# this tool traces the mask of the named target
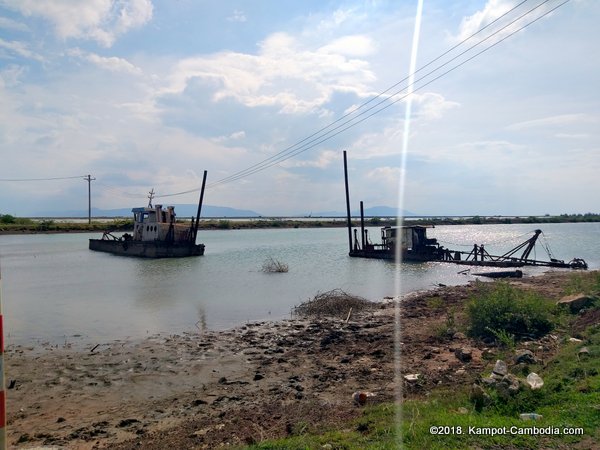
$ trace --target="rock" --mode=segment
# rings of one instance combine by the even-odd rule
[[[355,404],[360,405],[364,405],[367,401],[368,397],[374,395],[368,392],[366,392],[358,391],[353,393],[352,398]]]
[[[120,421],[117,425],[117,427],[122,428],[127,427],[135,423],[139,423],[140,422],[138,419],[132,418],[127,418],[129,419],[124,419]]]
[[[461,369],[456,370],[455,375],[461,376],[465,374],[466,372],[466,370],[461,368]]]
[[[481,380],[484,385],[492,387],[495,386],[498,381],[498,380],[492,377],[486,377]]]
[[[507,365],[504,361],[500,360],[497,360],[494,367],[492,371],[492,376],[495,377],[501,378],[508,374],[508,369]]]
[[[540,420],[544,417],[542,415],[534,413],[520,413],[519,416],[521,420]]]
[[[485,359],[493,359],[495,355],[495,353],[491,350],[487,348],[485,348],[482,352],[482,358]]]
[[[528,364],[534,364],[537,362],[535,357],[533,353],[529,350],[521,350],[516,352],[514,359],[515,364],[525,363]]]
[[[459,407],[457,411],[458,413],[464,415],[469,413],[467,412],[469,412],[467,408],[463,407]]]
[[[568,342],[579,343],[583,341],[581,339],[577,339],[577,338],[572,337],[568,339]]]
[[[580,310],[589,306],[595,301],[594,297],[583,294],[575,294],[573,295],[565,296],[558,301],[557,304],[563,306],[568,307],[571,313],[576,313],[580,311]]]
[[[404,376],[404,378],[405,380],[411,382],[417,381],[419,377],[419,374],[408,374]]]
[[[526,380],[532,390],[535,390],[541,388],[544,384],[544,382],[540,376],[533,372],[528,375]]]
[[[452,338],[455,339],[466,339],[466,335],[464,333],[460,332],[457,332],[453,334]]]
[[[589,349],[586,347],[582,347],[578,352],[578,359],[585,358],[589,357],[590,355]]]
[[[477,409],[481,409],[484,406],[490,402],[490,397],[481,386],[477,384],[473,384],[471,389],[470,398],[471,402],[474,404]]]
[[[458,348],[455,350],[455,354],[456,358],[460,360],[462,362],[468,362],[472,360],[472,351],[471,349],[466,347],[461,347],[463,348]]]
[[[519,379],[515,376],[511,374],[507,374],[504,378],[503,381],[507,382],[508,384],[508,390],[509,394],[514,395],[520,390],[520,384]]]

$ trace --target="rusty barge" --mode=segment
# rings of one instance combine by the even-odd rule
[[[372,244],[365,226],[363,202],[360,202],[360,238],[358,229],[352,230],[352,225],[348,183],[347,156],[344,150],[344,172],[346,196],[347,220],[349,256],[354,257],[405,261],[410,262],[422,262],[437,261],[464,265],[503,268],[514,268],[526,266],[544,266],[556,268],[587,269],[587,264],[582,258],[575,258],[567,262],[553,258],[548,250],[549,260],[537,260],[530,257],[542,231],[535,230],[533,236],[505,253],[501,255],[492,255],[486,250],[484,245],[474,244],[472,250],[468,252],[448,249],[439,244],[437,239],[427,237],[427,229],[435,228],[433,225],[389,226],[381,228],[381,239],[379,244]]]
[[[113,235],[111,231],[105,231],[101,239],[89,239],[89,250],[105,252],[117,255],[147,258],[161,258],[199,256],[203,255],[205,250],[205,244],[196,244],[197,235],[206,181],[207,172],[205,170],[202,184],[196,219],[192,218],[191,225],[176,223],[174,207],[170,206],[164,209],[162,205],[152,206],[153,190],[149,196],[150,201],[147,207],[133,208],[134,222],[133,234],[126,233],[119,237]]]

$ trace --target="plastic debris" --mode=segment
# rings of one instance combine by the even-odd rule
[[[541,388],[544,384],[544,382],[540,376],[533,372],[528,375],[526,380],[532,390],[535,390]]]

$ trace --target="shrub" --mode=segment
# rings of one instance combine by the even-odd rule
[[[284,273],[288,272],[289,268],[287,264],[281,262],[271,257],[269,257],[263,264],[262,271],[268,273]]]
[[[9,214],[2,214],[4,215],[0,215],[0,223],[7,224],[13,224],[16,222],[16,218],[13,216]]]
[[[538,337],[547,333],[554,327],[554,319],[553,314],[554,306],[547,300],[535,293],[522,290],[512,287],[508,282],[496,282],[488,285],[480,285],[478,297],[470,300],[467,310],[469,323],[469,332],[473,337],[490,338],[498,341],[500,336],[507,337],[512,336],[517,337]]]

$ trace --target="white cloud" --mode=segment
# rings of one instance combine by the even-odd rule
[[[393,185],[398,186],[400,179],[402,171],[400,167],[394,167],[387,166],[383,167],[378,167],[374,169],[367,172],[366,177],[369,179],[386,183],[388,185]]]
[[[458,41],[462,41],[475,33],[479,30],[510,10],[514,5],[514,1],[510,0],[489,0],[482,10],[478,11],[471,15],[464,18],[463,19],[460,25],[458,34],[455,39]]]
[[[326,150],[319,153],[315,159],[302,161],[288,160],[280,164],[281,166],[286,168],[299,167],[311,167],[316,168],[323,169],[331,165],[332,162],[337,162],[339,159],[339,152],[330,150]]]
[[[142,70],[125,59],[117,57],[105,57],[92,53],[83,52],[79,49],[73,49],[68,52],[69,55],[83,59],[103,69],[115,72],[119,72],[137,75],[142,74]]]
[[[26,43],[18,41],[7,41],[0,38],[0,49],[8,50],[9,54],[11,54],[28,59],[40,61],[44,61],[44,58],[40,55],[30,50],[29,45]],[[2,56],[0,52],[0,59]]]
[[[552,116],[543,118],[521,122],[509,125],[506,129],[516,131],[537,128],[542,128],[572,125],[582,123],[598,123],[600,120],[596,117],[580,113],[574,114],[565,114]]]
[[[375,50],[375,45],[369,37],[360,35],[356,35],[352,36],[345,36],[335,40],[332,42],[320,48],[318,51],[322,53],[331,54],[338,54],[351,57],[365,57],[371,55]]]
[[[26,16],[40,16],[53,24],[57,35],[62,39],[75,38],[93,40],[106,47],[110,47],[119,36],[132,29],[142,26],[151,20],[153,12],[153,6],[150,0],[88,0],[81,2],[74,2],[70,0],[49,0],[45,1],[31,0],[5,0],[6,5]]]
[[[416,116],[428,120],[440,118],[449,111],[460,106],[458,102],[451,101],[444,98],[444,96],[438,93],[428,92],[420,94],[418,93],[413,93],[413,110]]]
[[[221,136],[211,139],[213,142],[217,142],[217,143],[234,141],[243,139],[247,136],[246,135],[245,131],[241,130],[241,131],[234,132],[227,136]]]
[[[247,19],[243,11],[235,9],[233,12],[228,18],[227,16],[227,20],[233,22],[237,22],[242,23],[247,21]]]
[[[29,27],[26,25],[20,22],[15,21],[4,17],[0,17],[0,28],[15,31],[25,32],[29,31]]]
[[[266,106],[278,106],[283,113],[293,113],[313,111],[327,102],[335,91],[352,92],[363,97],[368,91],[367,85],[375,80],[375,75],[370,69],[367,61],[356,59],[349,59],[343,54],[326,53],[305,48],[300,41],[285,33],[276,33],[269,36],[259,44],[259,50],[256,55],[231,52],[224,52],[213,55],[187,58],[178,62],[169,78],[168,86],[161,93],[182,94],[192,79],[199,79],[215,88],[213,98],[216,102],[230,97],[247,107]]]

